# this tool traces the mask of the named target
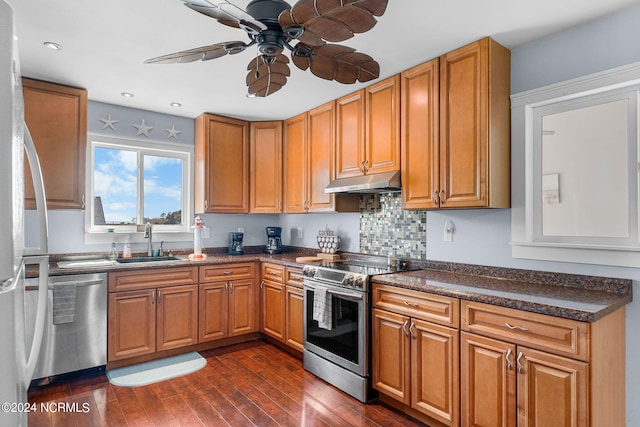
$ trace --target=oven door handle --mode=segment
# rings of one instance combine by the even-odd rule
[[[357,302],[364,300],[364,296],[363,295],[359,295],[347,293],[336,291],[332,289],[328,289],[327,292],[333,295],[339,296],[345,298],[350,299]]]

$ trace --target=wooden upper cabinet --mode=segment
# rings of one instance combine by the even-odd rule
[[[400,170],[400,76],[396,75],[372,85],[362,90],[336,100],[336,137],[334,161],[336,172],[336,177],[340,178]]]
[[[340,178],[363,175],[362,165],[365,160],[365,101],[364,90],[361,90],[345,96],[336,100],[336,140],[335,161],[336,177]]]
[[[401,98],[402,102],[401,115],[401,172],[403,205],[404,209],[425,209],[438,208],[439,172],[439,63],[437,58],[406,71],[401,74]]]
[[[284,151],[283,159],[284,167],[284,173],[283,177],[284,185],[284,213],[301,213],[306,212],[305,208],[307,198],[306,187],[308,168],[307,119],[307,113],[305,112],[287,120],[284,123],[283,143]]]
[[[364,167],[365,174],[395,171],[400,169],[400,75],[396,75],[365,88],[365,112],[366,116],[365,149],[366,156]]]
[[[345,194],[326,194],[324,190],[335,176],[333,169],[333,164],[335,128],[335,117],[334,102],[333,101],[284,121],[284,213],[327,212],[339,211],[344,212],[357,212],[359,208],[359,199],[357,195]]]
[[[325,193],[324,190],[335,177],[332,160],[335,130],[334,102],[330,102],[308,111],[308,142],[309,166],[307,198],[308,204],[307,210],[311,212],[318,211],[334,211],[334,195]]]
[[[249,213],[249,125],[246,121],[204,114],[195,119],[195,180],[194,185],[195,213]]]
[[[26,123],[33,138],[40,160],[44,183],[48,209],[84,209],[85,177],[87,130],[87,90],[28,79],[24,78],[23,85]],[[25,161],[25,208],[35,209],[35,197],[28,164]]]
[[[438,196],[440,207],[487,207],[506,208],[510,206],[510,51],[488,37],[444,55],[440,59],[440,186]]]
[[[283,164],[282,151],[282,137],[283,127],[281,121],[271,121],[267,122],[251,122],[250,128],[250,213],[282,213]]]

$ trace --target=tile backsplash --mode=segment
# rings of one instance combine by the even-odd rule
[[[383,193],[379,194],[364,195],[360,197],[360,253],[385,256],[391,254],[400,258],[426,259],[426,210],[403,210],[401,193]]]

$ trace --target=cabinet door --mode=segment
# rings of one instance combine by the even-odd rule
[[[229,303],[229,336],[235,336],[258,331],[256,311],[257,313],[257,298],[256,285],[253,279],[245,279],[243,280],[235,280],[230,282],[228,299]]]
[[[441,101],[440,132],[441,143],[440,150],[440,200],[443,207],[486,206],[487,118],[488,48],[486,39],[448,53],[440,58],[440,97]]]
[[[284,149],[283,157],[284,165],[284,213],[298,213],[305,212],[307,197],[307,186],[306,188],[308,168],[307,121],[307,112],[284,121],[283,143]]]
[[[518,347],[517,367],[519,372],[517,383],[518,427],[549,426],[568,427],[589,426],[588,413],[588,363],[578,361],[527,348]]]
[[[239,120],[204,114],[195,119],[195,180],[194,184],[195,202],[195,209],[197,213],[249,213],[249,152],[248,133],[249,127],[247,122]]]
[[[324,189],[328,186],[335,176],[332,159],[334,144],[334,134],[335,130],[334,125],[334,102],[329,102],[308,112],[309,173],[308,180],[308,211],[334,211],[334,195],[325,193]]]
[[[372,375],[373,387],[379,391],[407,405],[411,404],[410,395],[410,347],[411,343],[408,334],[410,319],[409,317],[397,315],[383,310],[374,309],[373,318],[372,345]]]
[[[228,292],[228,282],[224,281],[204,284],[199,286],[199,343],[223,338],[228,335],[228,322],[229,316],[227,292]]]
[[[401,74],[402,101],[401,118],[401,161],[403,209],[428,209],[438,207],[439,173],[439,66],[438,58],[406,71]]]
[[[411,407],[450,426],[457,426],[459,422],[459,331],[445,327],[414,319],[411,319],[411,325],[409,329],[411,337]]]
[[[270,122],[252,122],[250,128],[250,213],[282,213],[282,121],[272,121]]]
[[[336,102],[336,137],[335,162],[336,177],[340,178],[363,175],[363,167],[363,163],[365,159],[365,102],[364,89],[338,99]]]
[[[285,319],[286,323],[285,330],[285,343],[291,347],[302,352],[304,349],[304,312],[303,314],[304,306],[303,298],[304,294],[303,289],[295,286],[286,285],[285,308]]]
[[[284,342],[285,321],[285,285],[268,280],[262,280],[261,286],[262,330],[266,334],[280,341]]]
[[[165,350],[182,347],[198,343],[198,285],[183,285],[179,286],[157,289],[157,351]]]
[[[23,79],[25,121],[32,136],[39,155],[47,199],[47,209],[84,209],[87,127],[87,94],[86,90],[27,79]],[[25,208],[35,209],[35,198],[33,184],[30,179],[25,179]],[[30,177],[31,173],[27,162],[25,162],[25,176]]]
[[[394,171],[400,170],[400,76],[396,75],[387,79],[374,84],[365,89],[366,99],[366,158],[365,169],[366,173],[374,173]]]
[[[501,341],[461,332],[461,365],[460,369],[461,381],[461,390],[462,412],[461,426],[466,427],[477,426],[516,427],[516,397],[515,393],[516,371],[516,349],[515,345]]]
[[[152,353],[156,352],[156,317],[155,290],[141,290],[137,291],[109,293],[108,316],[108,362]]]

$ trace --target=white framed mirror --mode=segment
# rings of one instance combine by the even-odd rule
[[[575,80],[512,96],[512,150],[514,154],[512,168],[512,253],[513,257],[615,265],[640,266],[639,169],[639,140],[640,66],[636,65]]]

